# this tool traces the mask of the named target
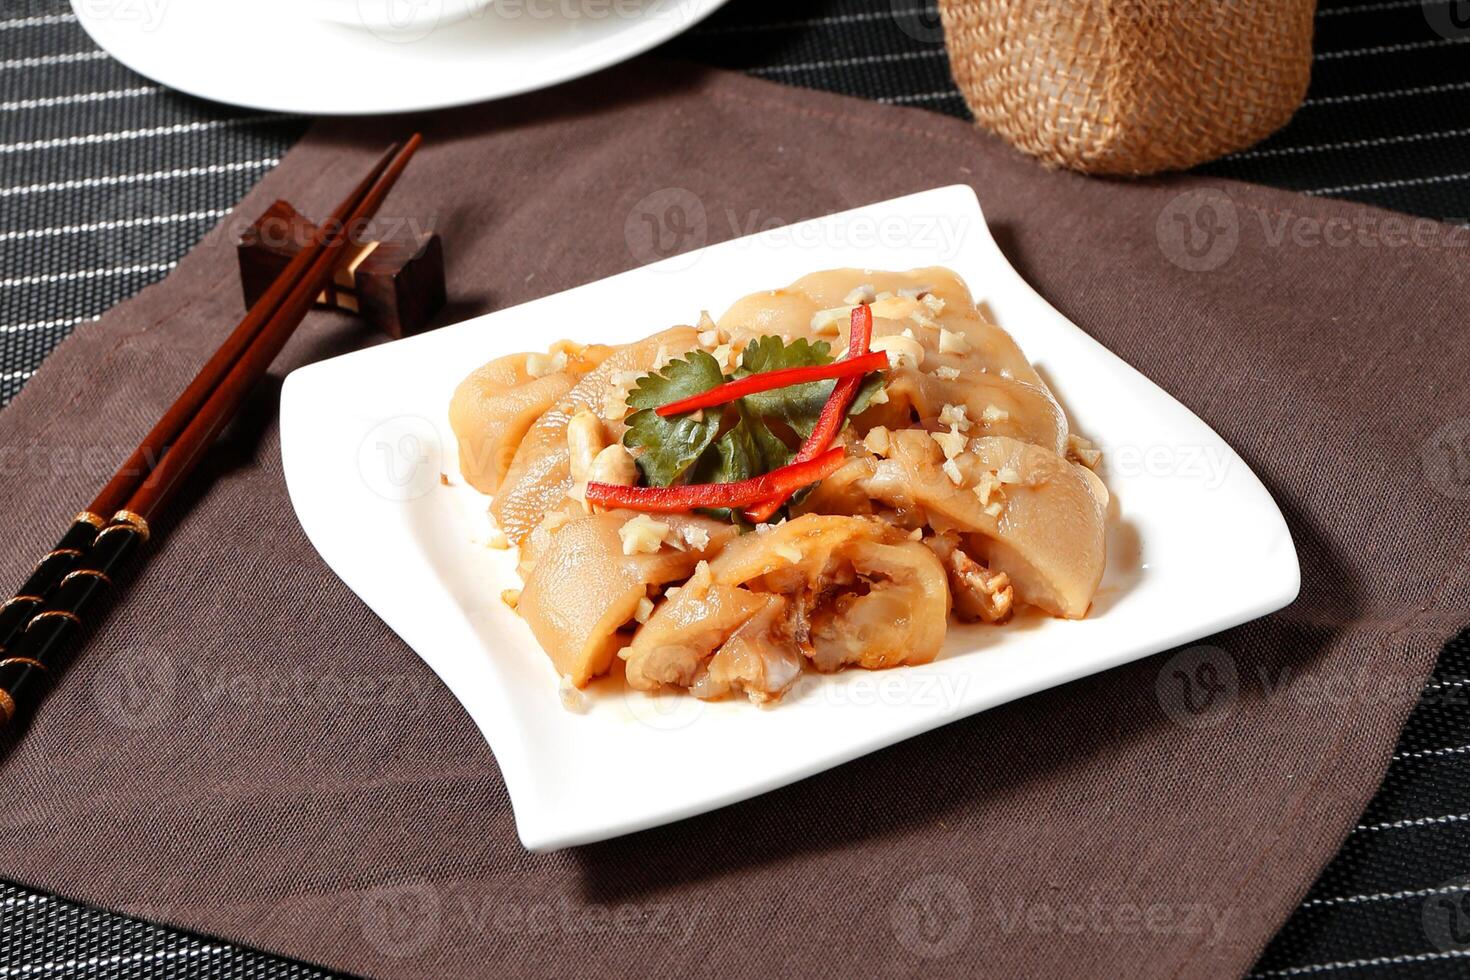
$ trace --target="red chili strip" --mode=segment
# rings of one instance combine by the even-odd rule
[[[879,352],[860,358],[850,358],[822,365],[798,367],[762,372],[725,383],[702,393],[658,407],[655,412],[660,416],[666,417],[724,404],[747,395],[809,382],[860,375],[885,368],[888,363],[885,353]]]
[[[793,462],[800,463],[816,457],[827,449],[840,431],[846,419],[846,414],[862,381],[862,376],[851,376],[839,380],[824,406],[810,435],[802,444]],[[850,321],[849,360],[854,360],[868,354],[873,324],[871,310],[868,305],[860,305],[852,310]],[[746,511],[746,518],[753,523],[764,523],[780,508],[790,494],[774,497]]]
[[[781,467],[760,476],[736,482],[680,485],[667,487],[633,487],[594,482],[587,483],[585,498],[588,503],[610,508],[621,508],[660,513],[681,513],[700,508],[742,507],[778,495],[783,499],[802,487],[820,481],[841,466],[846,452],[840,448],[835,448],[817,458]]]

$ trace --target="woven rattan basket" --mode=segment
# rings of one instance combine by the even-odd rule
[[[1091,173],[1142,174],[1191,166],[1253,144],[1285,123],[1303,98],[1309,80],[1315,0],[939,0],[954,77],[977,120],[1019,148],[1051,163]]]

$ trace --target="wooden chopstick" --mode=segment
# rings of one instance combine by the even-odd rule
[[[393,148],[344,204],[347,216],[326,223],[308,261],[291,264],[257,306],[271,296],[277,302],[244,336],[245,320],[226,343],[239,348],[227,366],[219,351],[210,363],[221,376],[209,391],[192,393],[197,402],[179,423],[176,433],[144,478],[131,487],[122,505],[104,527],[80,515],[72,530],[83,524],[92,538],[85,547],[69,546],[72,567],[59,577],[42,610],[31,616],[11,649],[0,655],[0,728],[35,706],[61,665],[57,655],[73,632],[82,626],[81,612],[112,585],[114,575],[132,551],[149,537],[149,521],[195,468],[210,444],[233,416],[295,330],[348,252],[342,245],[373,216],[423,140],[416,133],[401,149]],[[134,455],[144,462],[157,449],[146,441]],[[102,498],[121,491],[110,482]],[[294,266],[298,275],[293,281],[286,278]],[[99,513],[91,508],[84,514],[94,518]],[[129,486],[114,476],[119,488]]]
[[[342,226],[388,167],[400,147],[395,142],[334,212],[329,222],[314,232],[313,236],[251,308],[172,405],[117,470],[91,503],[79,513],[53,549],[42,558],[19,590],[0,610],[0,659],[63,576],[71,572],[108,519],[128,501],[154,465],[221,382],[326,246],[326,227]]]
[[[348,233],[373,216],[423,140],[415,133],[399,152],[347,222],[339,237],[316,261],[307,277],[297,283],[284,301],[276,318],[267,325],[191,422],[184,429],[176,442],[132,495],[120,512],[147,521],[164,503],[195,466],[202,455],[270,365],[332,275],[340,255],[340,245],[348,241]]]

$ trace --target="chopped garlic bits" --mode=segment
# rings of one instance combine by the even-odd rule
[[[1090,469],[1096,469],[1102,458],[1102,453],[1087,439],[1074,433],[1068,435],[1067,446],[1067,455],[1078,462]]]
[[[609,380],[610,387],[603,400],[602,409],[602,416],[611,421],[618,421],[623,419],[629,411],[626,401],[629,394],[643,375],[637,371],[627,370],[613,373]]]
[[[985,469],[973,490],[982,505],[990,505],[993,495],[1000,491],[1001,485],[994,472]]]
[[[651,554],[657,553],[669,537],[671,530],[670,525],[654,520],[645,514],[639,514],[625,523],[618,531],[622,546],[623,554],[629,556],[642,553]]]
[[[813,333],[823,336],[834,336],[839,334],[842,326],[850,322],[852,306],[845,306],[820,310],[813,315],[810,326]]]
[[[911,336],[897,335],[889,335],[875,338],[871,341],[870,349],[886,352],[891,367],[898,368],[906,365],[915,369],[922,365],[925,354],[923,346]]]
[[[933,372],[934,376],[940,379],[949,381],[958,380],[960,376],[959,370],[950,366],[937,366]]]
[[[1009,413],[992,404],[987,404],[982,413],[981,419],[986,425],[990,425],[1005,421],[1009,419]]]
[[[940,423],[960,432],[968,431],[972,424],[967,415],[967,407],[963,405],[945,404],[941,409],[938,419]]]
[[[941,353],[968,354],[972,349],[969,340],[964,334],[941,328],[939,340],[939,349]]]
[[[958,432],[950,431],[948,432],[937,432],[931,433],[931,438],[939,445],[947,460],[953,460],[964,450],[966,443],[966,437]]]
[[[563,708],[569,712],[577,714],[584,714],[590,709],[590,698],[576,687],[570,674],[563,674],[560,679],[558,687],[558,695]]]
[[[869,452],[881,457],[887,455],[890,450],[890,432],[885,426],[875,426],[868,431],[864,438],[863,443]]]
[[[915,309],[908,313],[908,318],[919,326],[928,330],[942,329],[940,323],[923,310]]]
[[[568,359],[565,350],[547,354],[533,353],[527,356],[525,367],[526,373],[533,378],[540,378],[560,372],[567,367]]]

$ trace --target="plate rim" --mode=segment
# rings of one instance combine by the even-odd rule
[[[109,56],[136,73],[171,90],[224,105],[290,115],[359,117],[422,112],[456,108],[514,97],[567,83],[635,58],[689,30],[727,4],[730,0],[684,0],[692,6],[686,16],[661,31],[650,27],[641,36],[633,26],[615,36],[632,33],[636,40],[607,54],[549,73],[475,94],[446,95],[430,100],[415,100],[384,108],[325,99],[321,101],[279,102],[269,99],[241,98],[213,90],[192,80],[182,83],[158,65],[167,63],[166,55],[157,61],[138,56],[139,49],[118,50],[105,27],[106,17],[99,13],[94,17],[86,0],[70,0],[71,9],[88,37]],[[310,20],[313,30],[321,25],[330,29],[316,32],[328,39],[340,25]],[[217,0],[206,0],[200,5],[217,11],[226,7]],[[168,44],[153,44],[140,50],[167,50]],[[458,22],[447,22],[441,29],[452,32]],[[633,23],[656,24],[656,20],[640,19]],[[431,53],[422,56],[423,61],[432,62]],[[303,94],[312,95],[312,89],[302,88]]]

